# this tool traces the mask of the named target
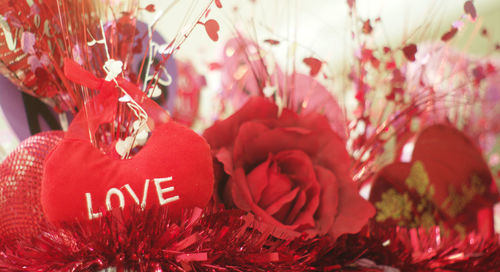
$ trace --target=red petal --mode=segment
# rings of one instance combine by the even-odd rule
[[[246,177],[243,168],[235,169],[235,176],[230,180],[232,187],[231,194],[235,205],[240,209],[247,211],[251,211],[258,217],[263,221],[270,224],[274,227],[289,229],[293,229],[298,226],[287,226],[277,220],[264,210],[256,204],[253,200],[246,181]]]
[[[248,211],[252,210],[257,205],[253,200],[253,198],[249,189],[245,173],[242,168],[237,168],[239,169],[235,169],[234,174],[230,179],[228,183],[230,190],[231,198],[236,207],[243,210]]]
[[[247,175],[247,180],[250,191],[255,202],[257,203],[261,200],[263,191],[269,186],[270,180],[270,175],[269,170],[272,160],[270,155],[267,160],[258,166]]]
[[[335,137],[331,136],[328,140],[328,143],[324,143],[316,155],[314,163],[325,167],[334,173],[339,183],[346,182],[350,182],[350,158],[346,150],[345,146],[345,142],[339,137]]]
[[[288,191],[284,194],[279,196],[279,198],[274,199],[274,201],[268,205],[267,206],[265,210],[269,215],[274,215],[279,211],[280,211],[282,207],[287,206],[289,206],[285,204],[289,204],[293,203],[293,202],[300,190],[300,188],[295,188],[295,189]],[[275,217],[276,219],[282,221],[281,218],[276,218],[276,215]]]
[[[231,146],[238,132],[239,128],[243,123],[251,120],[272,119],[276,119],[278,110],[277,106],[274,104],[261,97],[253,97],[239,110],[228,118],[222,121],[218,121],[208,129],[206,129],[203,135],[213,150],[225,146]]]
[[[339,180],[340,184],[338,198],[338,212],[333,225],[329,233],[335,238],[346,233],[356,233],[360,231],[362,227],[366,225],[369,218],[375,215],[375,210],[371,203],[361,197],[358,192],[356,185],[352,180]]]
[[[268,185],[262,193],[261,198],[259,203],[258,203],[260,207],[267,209],[268,207],[293,190],[294,190],[294,184],[289,177],[279,172],[277,165],[273,163],[272,167],[268,169],[268,173],[269,183]]]
[[[302,226],[306,225],[310,228],[315,226],[314,214],[317,208],[317,206],[310,212],[303,210],[305,205],[308,201],[305,191],[300,190],[298,194],[293,203],[293,207],[288,209],[287,214],[282,221],[286,224],[294,224]],[[307,216],[301,216],[305,214]],[[303,218],[298,218],[298,216],[301,217]],[[319,203],[319,198],[318,201]]]
[[[240,126],[238,133],[234,139],[233,154],[233,159],[238,166],[249,167],[254,167],[255,163],[259,163],[266,160],[269,154],[274,153],[270,150],[262,150],[262,155],[264,156],[259,156],[258,159],[252,160],[246,160],[246,153],[251,152],[254,148],[254,144],[255,140],[262,135],[264,135],[271,130],[265,125],[256,121],[247,122]],[[245,170],[251,170],[250,168]]]
[[[318,233],[321,235],[329,232],[335,220],[337,214],[338,200],[338,183],[336,178],[334,174],[329,170],[320,166],[316,166],[315,168],[317,179],[321,187],[320,204],[316,213],[317,220],[316,221],[316,228],[318,229]]]
[[[234,156],[236,161],[240,160],[245,165],[250,165],[256,162],[263,161],[266,159],[269,153],[277,154],[280,151],[293,149],[302,150],[308,153],[313,154],[322,147],[317,143],[325,140],[319,138],[317,133],[310,133],[308,136],[301,133],[292,132],[282,128],[276,128],[257,135],[250,141],[245,142],[238,140],[238,144],[242,149]]]
[[[223,147],[216,152],[215,156],[220,163],[222,163],[225,174],[226,172],[228,175],[232,175],[234,170],[232,156],[231,151],[228,150],[228,148]]]
[[[204,25],[207,33],[211,40],[212,39],[213,41],[217,41],[219,38],[218,32],[220,28],[218,22],[212,19],[208,20],[207,20]]]
[[[292,210],[288,213],[289,224],[306,225],[314,226],[314,215],[319,205],[320,198],[320,186],[316,178],[314,167],[310,158],[307,154],[299,150],[286,150],[278,153],[275,158],[278,163],[281,173],[285,174],[294,182],[297,187],[301,189],[301,193],[305,193],[307,203],[304,208],[298,198]]]
[[[222,8],[222,5],[220,0],[215,0],[215,3],[218,8]]]

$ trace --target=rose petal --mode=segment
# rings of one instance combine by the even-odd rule
[[[260,97],[251,97],[248,101],[242,108],[228,118],[222,121],[218,121],[212,126],[205,130],[203,135],[210,145],[212,149],[217,149],[223,146],[231,146],[238,132],[240,125],[246,121],[268,119],[277,119],[278,108],[275,104],[268,101],[264,98]]]
[[[318,151],[313,161],[314,165],[319,165],[331,170],[335,175],[340,184],[347,183],[352,183],[350,176],[350,158],[346,150],[344,142],[340,137],[334,134],[328,138],[328,142],[324,145],[322,149]]]
[[[230,177],[226,182],[225,184],[219,184],[219,182],[216,182],[216,185],[220,185],[220,187],[216,187],[218,193],[220,192],[222,195],[218,198],[220,198],[222,203],[224,203],[225,207],[230,208],[238,207],[234,204],[233,197],[233,193],[234,181],[233,183]],[[235,195],[239,193],[238,191]]]
[[[255,203],[248,197],[250,195],[245,192],[244,186],[241,186],[242,190],[238,190],[234,191],[233,197],[238,197],[238,201],[242,201],[244,203],[240,203],[236,206],[241,209],[243,209],[239,207],[245,207],[249,211],[250,211],[263,221],[275,227],[289,230],[293,230],[292,231],[298,227],[297,225],[286,225],[279,221]],[[244,173],[241,168],[234,173],[237,173],[237,176],[243,174],[244,179]],[[233,187],[238,186],[237,182],[233,183]],[[242,205],[243,206],[237,206]]]
[[[226,148],[221,148],[216,152],[215,156],[219,162],[220,162],[223,164],[224,172],[228,174],[228,175],[232,175],[233,171],[233,162],[231,152]]]
[[[301,189],[297,188],[293,189],[295,190],[290,191],[284,195],[277,199],[266,208],[265,210],[269,215],[273,215],[281,209],[284,205],[289,203],[293,201]],[[280,220],[279,217],[278,220]]]
[[[233,154],[234,161],[239,165],[236,166],[242,166],[249,170],[255,166],[254,164],[265,160],[269,152],[259,160],[247,161],[241,160],[242,155],[249,152],[254,148],[252,142],[260,135],[266,133],[270,129],[265,125],[258,122],[254,122],[250,121],[242,124],[234,141]]]
[[[214,158],[213,160],[214,180],[214,190],[213,199],[214,199],[216,203],[224,203],[226,199],[230,199],[225,197],[231,195],[225,195],[225,193],[229,176],[225,173],[223,164],[218,161],[218,160]],[[234,205],[230,205],[228,206],[232,206]]]
[[[269,181],[268,185],[263,192],[261,198],[260,202],[258,203],[260,207],[266,208],[273,203],[283,196],[287,194],[294,189],[294,185],[292,181],[285,175],[281,174],[278,169],[276,162],[273,162],[268,170],[268,175]]]
[[[375,210],[371,203],[362,198],[359,194],[355,183],[351,181],[345,182],[339,180],[340,185],[339,187],[337,217],[336,215],[335,221],[329,233],[335,238],[336,238],[342,234],[349,233],[356,233],[360,231],[363,226],[367,223],[369,218],[375,214]]]
[[[322,235],[326,233],[330,230],[333,225],[335,218],[337,214],[338,200],[338,192],[339,190],[337,181],[335,175],[329,170],[319,166],[315,167],[317,179],[321,187],[320,204],[315,215],[316,219],[316,229],[318,229],[318,234]]]
[[[292,127],[298,127],[312,130],[319,133],[321,132],[330,133],[334,134],[328,120],[325,115],[314,112],[306,112],[300,115],[288,109],[283,109],[282,113],[276,123],[280,126],[283,127],[287,126]],[[338,133],[342,133],[345,134],[345,131],[342,131]]]
[[[295,130],[291,128],[293,123],[297,123],[293,115],[289,115],[286,119],[278,121],[266,122],[266,126],[270,128],[267,132],[254,136],[250,142],[246,142],[240,141],[240,145],[247,145],[246,151],[234,156],[235,162],[240,160],[245,164],[250,164],[256,161],[262,161],[266,159],[268,153],[276,153],[280,151],[294,149],[303,151],[312,157],[314,164],[318,163],[329,169],[339,163],[336,167],[343,169],[343,175],[349,175],[350,162],[349,157],[345,148],[345,143],[342,138],[333,132],[325,118],[317,118],[313,115],[304,117],[311,119],[300,125],[305,125],[311,131],[308,133],[303,129]],[[284,111],[280,118],[283,118]],[[296,127],[302,127],[298,125]]]
[[[315,218],[307,216],[304,220],[303,218],[299,223],[295,220],[306,203],[307,199],[306,192],[302,190],[301,190],[298,195],[293,205],[293,208],[288,210],[288,216],[284,218],[283,223],[288,224],[306,225],[309,227],[314,227],[315,225],[314,219]],[[314,214],[314,211],[311,213]]]
[[[292,132],[304,135],[310,134],[311,132],[311,130],[309,129],[297,127],[284,127],[286,128],[281,128],[285,131]]]
[[[258,166],[253,170],[247,176],[248,185],[254,201],[258,203],[261,201],[261,197],[264,190],[269,184],[269,170],[271,162],[271,156],[269,156],[267,160],[263,163]]]
[[[316,179],[316,175],[314,171],[314,167],[308,155],[302,151],[298,150],[289,150],[280,152],[275,157],[278,162],[281,172],[285,174],[292,179],[297,186],[299,186],[305,197],[303,204],[299,198],[295,203],[293,208],[290,212],[287,222],[299,225],[309,225],[314,226],[314,215],[319,205],[320,189],[320,185]],[[304,205],[307,199],[307,204],[305,207]]]
[[[243,168],[236,168],[233,175],[228,182],[230,184],[232,200],[237,208],[247,211],[249,211],[256,206],[248,186],[245,174]]]
[[[301,132],[291,131],[285,128],[274,128],[255,136],[250,140],[246,142],[240,139],[236,139],[235,145],[243,146],[244,151],[233,154],[235,161],[240,161],[245,165],[251,165],[252,163],[265,160],[269,153],[276,154],[281,151],[286,150],[302,150],[309,155],[314,155],[321,147],[325,140],[317,134],[312,132],[306,135]]]
[[[285,174],[291,178],[302,188],[300,189],[306,190],[314,184],[318,184],[315,177],[314,167],[310,158],[306,153],[300,150],[285,150],[287,151],[282,151],[275,155],[275,160],[277,161],[281,171],[281,173]]]

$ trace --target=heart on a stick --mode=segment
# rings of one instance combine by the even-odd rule
[[[203,207],[208,203],[212,195],[213,181],[212,160],[208,145],[204,139],[188,128],[169,120],[162,109],[157,106],[132,84],[120,78],[116,82],[122,88],[143,107],[154,122],[151,136],[142,149],[130,159],[120,160],[103,153],[91,144],[88,134],[94,132],[100,124],[111,121],[116,105],[119,90],[113,81],[109,82],[96,78],[71,61],[65,60],[65,74],[70,80],[101,91],[94,101],[97,105],[94,110],[82,111],[76,116],[63,140],[51,153],[46,160],[42,185],[41,200],[44,212],[48,220],[55,223],[92,220],[103,216],[104,212],[119,208],[126,209],[134,205],[144,209],[161,206],[166,206],[172,216],[179,215],[183,208]]]

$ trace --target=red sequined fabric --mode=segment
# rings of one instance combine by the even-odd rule
[[[37,234],[40,230],[40,226],[45,220],[40,202],[41,183],[42,179],[44,160],[52,148],[56,146],[63,138],[65,132],[59,131],[49,131],[40,133],[30,137],[22,142],[0,165],[0,235],[3,240],[10,243]]]

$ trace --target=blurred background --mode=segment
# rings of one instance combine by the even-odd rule
[[[225,41],[233,37],[239,32],[260,43],[267,39],[277,40],[281,43],[268,48],[282,67],[307,72],[308,68],[302,61],[303,57],[313,56],[326,62],[323,72],[328,75],[327,80],[332,81],[332,92],[342,96],[346,108],[352,102],[352,98],[341,82],[354,58],[357,48],[351,32],[355,23],[350,15],[347,0],[221,0],[223,9],[213,8],[207,17],[215,19],[220,23],[219,40],[216,42],[210,41],[203,27],[196,27],[173,58],[190,61],[201,75],[205,76],[207,84],[202,92],[200,113],[203,117],[195,127],[199,131],[211,122],[210,117],[215,105],[211,102],[221,87],[219,71],[210,70],[210,64],[221,60]],[[449,0],[357,0],[353,16],[370,20],[375,25],[372,43],[396,46],[409,42],[418,43],[439,40],[442,34],[453,24],[465,23],[451,43],[456,50],[474,56],[497,56],[499,51],[490,45],[500,43],[500,0],[478,0],[474,1],[478,16],[474,24],[467,23],[463,16],[463,1]],[[157,20],[156,29],[167,42],[177,34],[186,32],[186,25],[192,24],[208,4],[208,0],[158,0],[154,1],[141,1],[141,6],[155,4],[155,13],[143,13],[142,20],[148,24]],[[14,133],[11,125],[5,120],[5,113],[11,109],[4,106],[0,111],[0,161],[18,145],[20,139]]]

